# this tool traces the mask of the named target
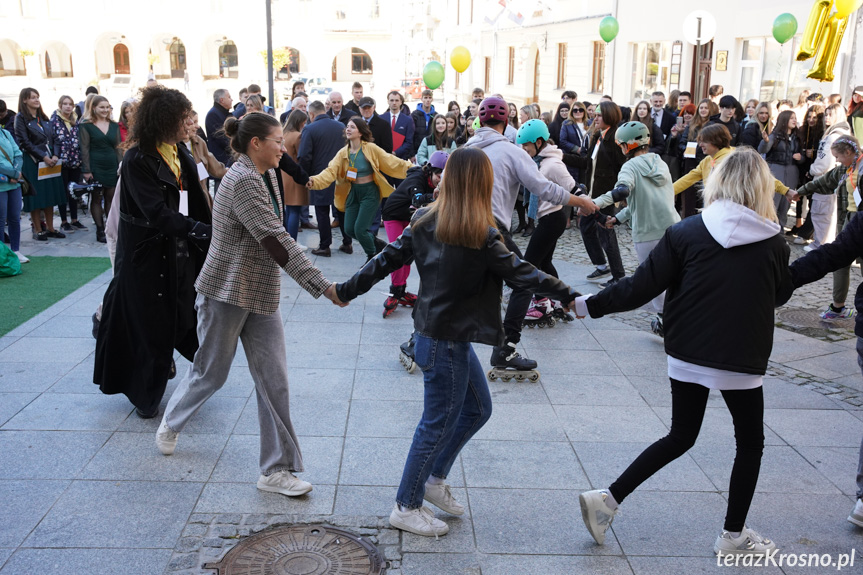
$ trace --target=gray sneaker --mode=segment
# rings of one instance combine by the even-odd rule
[[[748,527],[744,526],[739,537],[735,538],[727,531],[725,530],[718,536],[714,546],[714,552],[718,555],[764,555],[768,552],[776,549],[776,544]]]
[[[300,496],[313,491],[313,486],[309,483],[294,476],[290,471],[284,470],[275,472],[268,476],[261,475],[257,483],[257,488],[262,491],[278,493],[292,497]]]
[[[425,488],[424,500],[434,505],[440,509],[450,514],[460,516],[464,514],[464,507],[455,500],[450,490],[450,486],[444,483],[440,484],[431,484],[427,482]]]
[[[584,523],[590,533],[599,546],[604,544],[605,536],[606,532],[610,526],[618,510],[613,510],[606,505],[606,500],[609,495],[608,490],[593,490],[580,494],[579,499]]]
[[[417,509],[410,509],[402,511],[396,503],[388,521],[393,527],[422,536],[435,537],[448,533],[449,528],[447,524],[434,516],[430,509],[424,506]]]
[[[847,520],[852,523],[860,527],[863,527],[863,499],[858,498],[852,513],[848,516]]]

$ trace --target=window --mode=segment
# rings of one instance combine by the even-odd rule
[[[558,89],[565,89],[566,81],[567,48],[567,43],[559,43],[558,48],[557,82],[556,87]]]
[[[490,57],[485,57],[484,82],[484,90],[486,93],[490,92],[490,85],[491,69],[492,63]]]
[[[358,48],[354,47],[351,50],[351,71],[355,74],[371,74],[373,70],[372,65],[372,61],[369,55],[364,51]]]
[[[819,82],[805,77],[811,67],[808,63],[796,61],[794,57],[798,50],[802,37],[798,35],[793,40],[792,48],[789,52],[766,38],[750,38],[742,41],[740,66],[741,70],[739,95],[741,102],[754,98],[764,101],[787,98],[794,101],[805,88],[814,92],[818,91]]]
[[[676,40],[672,46],[671,63],[669,89],[672,90],[679,89],[680,77],[680,70],[682,58],[682,42]]]
[[[511,86],[514,82],[515,62],[515,49],[512,45],[508,49],[508,77],[507,84]]]
[[[169,50],[170,57],[171,75],[172,78],[183,78],[186,67],[186,53],[184,44],[180,40],[175,38],[171,44]]]
[[[220,77],[227,78],[238,78],[238,64],[237,47],[233,41],[227,40],[220,45],[218,50],[219,60],[219,65]]]
[[[598,41],[593,43],[593,64],[592,69],[591,92],[594,93],[604,93],[605,50],[606,46],[604,42]]]
[[[655,42],[653,43],[639,43],[633,44],[632,65],[632,89],[630,101],[635,102],[649,98],[654,91],[667,91],[669,82],[670,42]]]

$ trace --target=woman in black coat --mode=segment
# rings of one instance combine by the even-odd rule
[[[119,229],[113,278],[105,294],[97,339],[94,379],[104,394],[125,393],[141,418],[151,418],[157,415],[171,370],[174,348],[191,362],[198,347],[194,283],[206,257],[211,229],[211,212],[199,180],[195,162],[185,146],[177,146],[186,136],[185,119],[193,110],[190,101],[179,91],[156,86],[144,89],[131,134],[132,147],[124,154],[119,189]]]
[[[579,168],[582,175],[580,181],[588,186],[592,198],[596,198],[614,188],[621,168],[626,159],[620,148],[615,142],[616,129],[621,119],[621,109],[613,102],[605,101],[599,104],[594,121],[597,130],[592,130],[590,146],[586,155],[564,154],[563,160],[565,164]],[[615,230],[599,226],[594,216],[583,216],[580,221],[580,227],[586,250],[593,264],[597,266],[596,270],[587,276],[588,281],[599,280],[611,274],[612,278],[609,283],[613,283],[625,276]],[[603,214],[614,216],[617,210],[613,205],[601,210]]]

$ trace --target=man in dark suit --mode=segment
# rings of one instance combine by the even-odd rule
[[[337,92],[331,92],[329,96],[330,106],[330,110],[325,113],[330,117],[328,118],[334,119],[340,122],[345,126],[350,117],[357,115],[357,114],[344,107],[341,93]]]
[[[409,115],[402,112],[404,103],[402,95],[397,91],[391,91],[388,95],[388,110],[381,115],[380,119],[386,123],[390,128],[393,145],[393,153],[401,159],[408,160],[414,155],[415,151],[413,147],[414,123]]]
[[[344,125],[328,116],[322,102],[316,101],[309,104],[307,110],[311,120],[302,131],[298,155],[300,165],[308,174],[315,175],[324,170],[345,144],[344,133]],[[323,190],[309,190],[309,204],[314,205],[320,239],[319,248],[311,250],[313,255],[329,257],[331,255],[332,233],[329,223],[329,210],[334,201],[335,184],[333,184]],[[342,228],[344,219],[340,212],[339,219],[344,244],[338,250],[348,253],[352,253],[351,239]]]
[[[671,113],[665,110],[665,103],[666,99],[663,92],[658,91],[651,94],[651,106],[652,104],[651,114],[654,124],[660,128],[666,139],[669,136],[671,129],[674,125],[676,120],[675,116]]]
[[[370,97],[362,97],[359,102],[360,117],[367,123],[372,133],[374,139],[374,143],[388,153],[393,153],[393,143],[392,132],[389,125],[375,112],[375,100]]]
[[[229,167],[232,162],[232,157],[229,140],[222,131],[225,121],[231,114],[232,99],[228,90],[224,89],[217,89],[213,94],[214,104],[205,117],[206,140],[208,149],[218,161]],[[214,184],[214,192],[218,191],[221,180],[213,178]]]

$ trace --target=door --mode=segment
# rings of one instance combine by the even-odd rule
[[[698,47],[693,47],[693,66],[692,70],[690,91],[693,95],[693,100],[696,105],[702,99],[706,98],[708,89],[710,85],[710,78],[712,67],[712,58],[713,40],[708,43],[702,45],[700,55],[698,52]]]
[[[114,74],[130,74],[130,65],[128,48],[124,44],[120,43],[115,45],[113,50],[114,62]]]

